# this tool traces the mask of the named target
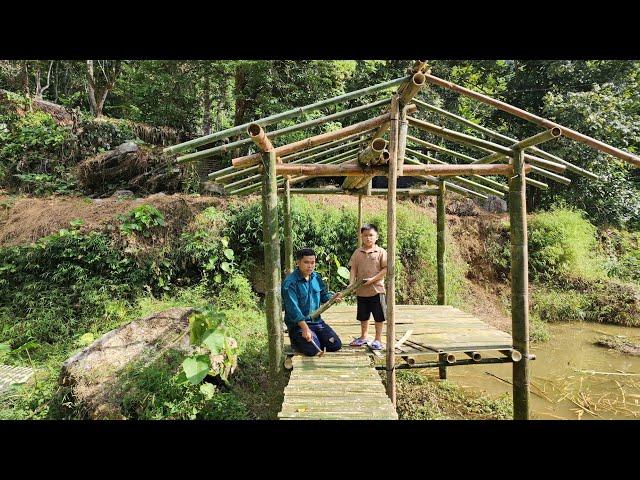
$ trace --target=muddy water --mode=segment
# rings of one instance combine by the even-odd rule
[[[533,345],[531,351],[536,354],[537,360],[531,362],[531,395],[532,419],[640,419],[640,357],[627,355],[607,348],[594,345],[594,340],[603,334],[624,336],[633,343],[640,343],[640,329],[587,323],[550,324],[551,339],[547,343]],[[447,369],[448,379],[465,388],[495,398],[507,393],[511,396],[512,386],[502,380],[511,381],[511,364],[498,364],[494,365],[460,366]]]

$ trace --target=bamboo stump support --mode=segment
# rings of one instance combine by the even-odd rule
[[[291,205],[290,201],[291,197],[290,186],[290,180],[287,176],[284,183],[284,194],[283,198],[284,216],[284,230],[285,268],[285,275],[287,275],[293,271],[293,249],[292,232],[291,209]]]
[[[512,162],[514,169],[514,175],[509,180],[509,204],[511,248],[511,303],[513,348],[522,354],[522,360],[513,364],[513,400],[514,420],[528,420],[530,411],[529,404],[530,381],[529,362],[528,262],[528,244],[526,210],[526,176],[524,170],[524,150],[515,148]]]
[[[395,337],[395,271],[396,249],[396,198],[399,138],[399,122],[400,118],[399,105],[399,97],[397,94],[392,97],[390,109],[390,139],[388,148],[390,155],[388,165],[387,225],[387,273],[386,296],[387,305],[386,320],[386,336],[387,340],[386,351],[386,383],[387,393],[395,409],[396,406],[396,386],[394,341]]]
[[[262,179],[262,201],[265,279],[266,285],[265,305],[268,333],[269,363],[269,372],[274,382],[281,372],[283,365],[283,344],[282,311],[280,293],[281,274],[280,269],[280,245],[278,231],[278,212],[276,174],[275,170],[276,162],[276,154],[274,149],[261,153],[264,168]]]
[[[443,353],[439,354],[439,378],[442,380],[446,380],[447,378],[446,363],[446,353]]]
[[[437,197],[437,301],[438,305],[446,305],[447,301],[446,296],[446,274],[445,259],[446,245],[445,226],[446,222],[445,209],[445,203],[446,187],[444,181],[440,181],[439,188],[439,193]]]

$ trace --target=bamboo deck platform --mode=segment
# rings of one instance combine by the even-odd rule
[[[27,382],[34,372],[32,368],[26,367],[18,367],[6,365],[0,365],[0,396],[3,395],[10,390],[11,386],[15,384],[19,384]]]
[[[292,358],[293,368],[289,382],[284,391],[284,400],[281,412],[277,415],[279,419],[366,420],[397,420],[398,416],[386,393],[379,374],[374,368],[370,355],[364,350],[345,349],[338,352],[328,353],[321,357],[306,357],[297,355]]]
[[[512,339],[511,335],[487,324],[474,316],[451,306],[427,305],[396,305],[396,343],[411,329],[411,334],[395,352],[398,357],[433,355],[444,353],[467,352],[493,350],[512,350]],[[344,345],[348,345],[351,339],[360,335],[360,326],[356,318],[356,306],[336,305],[322,315],[323,320],[333,328],[341,339]],[[374,328],[372,319],[369,326],[369,335],[373,336]],[[386,331],[385,327],[382,337],[383,344],[387,346]],[[285,336],[285,343],[291,352],[288,336]]]

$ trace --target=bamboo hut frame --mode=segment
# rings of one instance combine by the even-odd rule
[[[639,157],[500,101],[432,75],[425,60],[419,60],[407,71],[408,75],[309,105],[300,107],[169,147],[164,151],[185,153],[177,161],[193,161],[224,153],[253,142],[260,152],[234,158],[231,166],[209,174],[209,179],[221,185],[227,194],[240,195],[262,191],[264,254],[266,285],[266,313],[269,336],[269,372],[278,375],[283,365],[283,340],[280,291],[281,273],[280,241],[278,231],[278,195],[283,198],[285,231],[284,248],[284,269],[287,274],[293,269],[290,199],[293,194],[349,194],[358,197],[358,233],[363,220],[362,200],[366,195],[387,197],[387,234],[388,266],[387,283],[387,343],[392,344],[395,337],[395,320],[396,203],[398,198],[418,196],[437,196],[437,304],[446,305],[446,225],[445,208],[449,191],[473,198],[487,198],[488,194],[501,196],[508,192],[511,241],[512,334],[513,349],[501,350],[501,358],[484,358],[477,352],[466,352],[470,359],[457,361],[446,353],[439,356],[438,361],[418,363],[413,358],[397,366],[394,349],[388,348],[386,358],[387,392],[395,407],[395,370],[403,368],[439,368],[441,378],[446,378],[446,367],[454,365],[510,362],[513,366],[513,391],[514,419],[529,419],[529,361],[536,358],[529,353],[527,227],[525,194],[527,185],[546,189],[548,184],[528,177],[529,172],[565,184],[572,181],[562,174],[575,174],[597,181],[598,175],[539,148],[540,144],[564,136],[618,158],[636,167],[640,166]],[[417,96],[426,84],[438,85],[531,122],[546,130],[532,137],[519,141],[423,101]],[[319,134],[291,144],[275,146],[270,141],[284,134],[319,126],[363,112],[368,112],[388,104],[387,112],[338,130]],[[382,99],[270,132],[264,130],[267,126],[329,106],[341,104],[374,93],[384,92],[396,87],[398,92]],[[481,152],[485,156],[476,158],[409,134],[410,127]],[[344,181],[348,188],[334,187],[291,188],[295,184],[324,175],[349,178],[362,177],[358,182]],[[416,110],[432,114],[480,133],[491,140],[467,134],[411,116]],[[389,131],[386,162],[365,149]],[[397,176],[410,176],[426,181],[420,188],[397,188]],[[247,133],[249,138],[191,153],[193,149]],[[388,176],[388,188],[371,189],[371,177]],[[452,164],[426,154],[429,150],[467,162]],[[506,176],[506,185],[486,176]]]

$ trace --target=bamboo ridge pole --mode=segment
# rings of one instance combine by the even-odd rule
[[[340,292],[335,293],[328,301],[320,306],[320,307],[310,314],[310,318],[314,319],[318,317],[335,303],[337,300],[338,295],[342,295],[343,298],[350,294],[364,284],[364,279],[361,279],[348,286],[347,288]]]
[[[504,111],[548,129],[557,128],[561,128],[566,137],[585,144],[602,152],[607,153],[622,160],[626,161],[637,167],[640,167],[640,158],[634,155],[619,149],[556,123],[533,114],[514,106],[460,86],[454,83],[443,80],[430,74],[426,74],[426,81],[457,92],[464,95],[490,105],[500,110]]]
[[[287,127],[271,132],[266,133],[267,137],[271,139],[293,132],[339,119],[347,116],[353,114],[380,106],[388,102],[388,98],[373,103],[357,107],[333,114],[311,120],[298,124]],[[212,156],[217,153],[224,153],[243,145],[250,143],[251,139],[243,139],[228,144],[219,146],[178,157],[177,161],[180,163],[188,161],[192,161]]]
[[[186,142],[166,148],[164,152],[178,152],[204,145],[225,138],[241,134],[247,128],[250,123],[258,123],[263,127],[284,120],[302,115],[303,113],[339,103],[368,94],[387,89],[396,86],[412,78],[408,76],[395,79],[375,85],[307,105],[293,109],[240,125]]]
[[[361,133],[375,128],[384,123],[389,121],[389,115],[385,114],[335,131],[314,136],[300,141],[285,145],[276,148],[276,154],[282,157],[288,154],[294,153],[304,149],[309,148],[357,133]],[[232,165],[236,168],[251,166],[258,162],[260,153],[236,158],[232,159]]]

